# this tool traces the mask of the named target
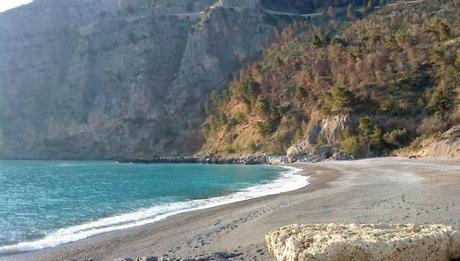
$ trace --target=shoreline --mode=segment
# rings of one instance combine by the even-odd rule
[[[266,183],[254,184],[250,186],[226,195],[212,197],[185,201],[180,201],[165,205],[152,206],[126,213],[122,213],[93,221],[59,229],[37,240],[20,242],[13,245],[8,245],[0,246],[0,258],[43,251],[80,241],[99,236],[152,224],[181,214],[208,209],[258,198],[285,193],[297,190],[310,184],[308,175],[299,175],[302,169],[284,165],[264,165],[275,168],[278,173],[278,177]]]
[[[460,162],[441,160],[409,160],[398,158],[379,158],[347,162],[325,162],[313,164],[294,163],[287,166],[300,167],[311,174],[310,184],[300,189],[275,195],[267,196],[176,215],[151,224],[95,236],[90,238],[48,249],[2,257],[0,260],[48,260],[83,259],[112,260],[116,258],[134,258],[148,256],[175,258],[206,258],[238,260],[242,259],[269,260],[264,241],[266,233],[281,226],[296,223],[431,223],[442,223],[460,227]]]

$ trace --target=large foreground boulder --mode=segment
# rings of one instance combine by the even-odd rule
[[[411,260],[449,260],[460,253],[460,244],[459,235],[450,226],[440,225],[415,225],[411,224],[401,225],[365,225],[321,224],[316,225],[290,225],[271,232],[266,237],[269,252],[279,261],[304,260],[338,260],[343,261],[352,260],[356,261],[361,260],[390,260],[394,261]]]

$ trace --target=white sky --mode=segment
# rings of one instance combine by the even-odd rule
[[[9,9],[25,4],[32,2],[34,0],[0,0],[0,12],[2,12]]]

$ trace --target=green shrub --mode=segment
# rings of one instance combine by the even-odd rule
[[[268,101],[268,100],[261,96],[259,96],[256,103],[255,109],[258,114],[262,115],[269,114],[270,112],[270,105]]]
[[[452,114],[451,119],[454,124],[460,124],[460,107],[458,104],[457,107]]]
[[[232,146],[230,145],[225,148],[227,149],[225,149],[228,154],[232,154],[236,153],[236,149]]]
[[[435,115],[431,116],[424,119],[423,120],[417,129],[418,134],[422,135],[423,136],[431,136],[431,135],[445,131],[448,127],[448,126],[447,122],[440,117]]]
[[[346,14],[348,19],[352,21],[356,20],[356,16],[355,12],[353,8],[353,5],[350,3],[347,8],[347,10]]]
[[[197,112],[202,115],[205,115],[206,113],[206,108],[204,104],[203,103],[199,103],[197,107]]]
[[[235,114],[235,118],[238,124],[243,122],[246,117],[246,115],[242,112],[238,112]]]
[[[356,97],[354,95],[351,91],[343,87],[334,87],[330,92],[325,94],[323,98],[325,101],[325,111],[329,111],[333,113],[336,112],[352,112],[355,102]]]
[[[359,126],[360,134],[367,138],[373,133],[375,128],[375,124],[371,118],[367,116],[365,117],[361,117],[359,120]]]
[[[456,53],[455,65],[458,67],[460,67],[460,49],[458,49]]]
[[[365,15],[366,14],[369,14],[374,11],[374,4],[373,0],[369,0],[364,10]]]
[[[431,20],[431,25],[435,30],[439,39],[443,41],[449,38],[450,36],[450,29],[448,25],[442,21],[439,17],[436,17]]]
[[[303,139],[304,135],[304,133],[301,127],[300,127],[296,129],[294,136],[293,142],[297,142]]]
[[[295,98],[299,100],[301,100],[305,99],[308,95],[308,94],[305,88],[301,86],[296,86],[295,91]]]
[[[346,126],[344,130],[344,138],[351,137],[355,135],[356,134],[354,130],[350,126]]]
[[[315,152],[319,150],[322,146],[327,145],[328,143],[327,139],[324,136],[320,135],[319,135],[316,140],[316,142],[314,146],[314,150]]]
[[[251,142],[248,146],[250,151],[252,152],[256,152],[257,150],[257,146],[255,142]]]
[[[384,141],[388,144],[394,147],[399,148],[400,148],[409,143],[409,135],[407,130],[405,129],[394,129],[396,130],[391,130],[391,131],[384,134]]]
[[[220,112],[219,119],[219,124],[220,126],[225,125],[228,123],[228,119],[227,115],[223,112]]]
[[[370,136],[369,146],[370,150],[378,154],[378,155],[382,155],[384,153],[385,149],[385,145],[383,137],[383,131],[379,128],[375,128]]]
[[[266,136],[269,134],[270,134],[277,130],[276,129],[277,125],[277,121],[272,118],[268,118],[263,121],[256,124],[256,127],[259,134],[265,137]]]
[[[406,41],[407,35],[408,34],[404,31],[400,30],[401,31],[396,32],[395,37],[396,42],[400,44],[402,44]]]
[[[219,93],[215,90],[213,90],[210,95],[210,99],[212,108],[214,110],[218,110],[223,104],[223,100]]]
[[[204,124],[203,126],[206,132],[209,133],[215,132],[217,129],[216,118],[214,117],[216,116],[210,115],[207,120]]]
[[[352,137],[347,137],[342,140],[340,144],[340,147],[343,152],[347,154],[351,155],[355,157],[360,157],[362,153],[361,152],[361,146],[359,140],[360,139],[356,136],[350,136]]]
[[[248,79],[242,79],[237,83],[236,90],[241,99],[247,103],[250,103],[258,96],[259,92],[259,86],[257,82],[253,79],[250,77],[246,78]]]
[[[429,110],[439,117],[445,118],[448,113],[454,108],[454,101],[455,95],[454,90],[452,85],[443,80],[440,84],[434,91],[431,96],[428,102],[428,106]]]
[[[238,122],[236,118],[234,117],[230,117],[232,118],[228,119],[227,128],[230,129],[231,129],[238,125]]]

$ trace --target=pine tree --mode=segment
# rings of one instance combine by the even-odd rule
[[[353,6],[352,4],[349,4],[347,10],[347,15],[348,19],[353,20],[357,19],[356,18],[354,11]]]
[[[202,115],[205,115],[206,113],[206,108],[204,104],[203,103],[199,103],[197,107],[197,112]]]
[[[332,19],[336,18],[335,17],[335,10],[333,6],[331,4],[328,8],[327,13],[328,17]]]
[[[369,0],[366,8],[366,12],[369,13],[373,11],[374,7],[374,5],[373,0]]]
[[[460,68],[460,49],[458,49],[456,53],[455,65]]]
[[[259,96],[257,100],[255,108],[257,113],[261,115],[267,114],[270,113],[270,106],[268,100],[264,98],[261,96]]]
[[[370,150],[379,154],[382,154],[384,150],[383,131],[379,128],[375,128],[371,136],[370,137]]]
[[[359,120],[359,129],[361,134],[367,139],[369,138],[374,131],[375,127],[375,125],[372,119],[371,118],[366,116],[367,117],[361,117]]]

